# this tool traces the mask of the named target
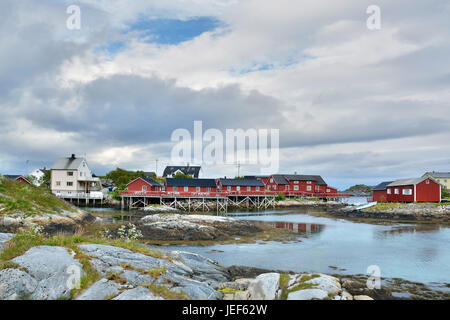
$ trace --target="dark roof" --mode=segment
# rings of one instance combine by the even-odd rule
[[[194,178],[198,178],[201,167],[199,166],[167,166],[164,171],[163,176],[164,177],[171,176],[174,174],[178,171],[180,171],[187,175],[190,175],[194,177]]]
[[[144,177],[140,177],[138,178],[137,178],[133,180],[129,183],[128,184],[128,185],[135,181],[139,179],[141,179],[145,181],[151,185],[151,186],[158,187],[163,187],[163,185],[162,185],[153,179],[151,178]]]
[[[217,185],[215,179],[192,179],[186,178],[188,179],[178,178],[166,178],[166,185],[169,186],[191,187],[217,187]]]
[[[274,175],[272,176],[276,184],[281,185],[288,185],[289,183],[283,175]]]
[[[326,186],[327,184],[320,175],[285,175],[284,176],[287,180],[296,181],[314,181],[319,185]]]
[[[157,174],[155,172],[144,172],[147,178],[152,178]]]
[[[435,178],[450,178],[450,172],[436,172],[432,171],[434,172],[427,172],[424,176],[428,174],[429,175]]]
[[[261,180],[255,179],[223,179],[223,178],[219,180],[223,186],[256,186],[263,187],[265,186],[263,182]]]
[[[59,158],[55,160],[51,167],[52,170],[76,170],[80,167],[81,163],[85,160],[82,158],[76,158],[74,154],[70,157],[66,158]]]
[[[386,190],[388,185],[392,183],[394,181],[387,181],[383,182],[379,184],[373,188],[373,191],[382,191]]]

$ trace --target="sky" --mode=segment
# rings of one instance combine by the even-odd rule
[[[86,157],[95,174],[101,175],[117,167],[133,170],[155,171],[158,158],[158,174],[167,165],[172,164],[171,151],[174,145],[171,135],[178,127],[193,131],[194,121],[202,121],[204,129],[279,129],[279,173],[320,174],[330,185],[343,189],[357,183],[374,185],[382,181],[420,176],[427,171],[450,171],[450,3],[446,0],[295,1],[225,0],[71,0],[5,0],[0,2],[0,174],[25,174],[38,167],[49,167],[56,158],[76,155]],[[203,164],[201,173],[205,177],[237,176],[237,164]],[[380,7],[381,28],[375,30],[367,28],[367,9],[371,4]],[[66,11],[71,4],[80,7],[80,29],[68,29],[67,22],[71,15]],[[241,164],[240,175],[259,174],[259,166]]]

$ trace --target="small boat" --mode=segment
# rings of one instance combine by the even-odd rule
[[[377,206],[377,202],[371,202],[369,203],[357,206],[353,209],[357,210],[360,210],[375,206],[376,204]]]

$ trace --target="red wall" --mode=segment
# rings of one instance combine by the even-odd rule
[[[373,201],[380,202],[387,202],[387,194],[386,190],[376,190],[374,191],[373,192]]]
[[[30,182],[28,182],[25,178],[21,177],[19,177],[14,180],[19,181],[26,184],[30,184]]]
[[[388,203],[389,202],[414,202],[414,185],[410,185],[408,186],[403,186],[389,187],[386,189],[391,189],[391,194],[387,194]],[[406,189],[412,189],[412,195],[403,195],[403,190]],[[399,190],[398,194],[395,194],[395,189]]]
[[[177,186],[177,190],[175,191],[175,188],[172,186],[166,186],[166,191],[168,192],[181,192],[179,193],[188,192],[197,192],[197,187],[191,186],[188,187],[188,191],[185,191],[184,186]],[[208,187],[200,187],[200,191],[198,192],[204,193],[208,192]],[[210,188],[209,192],[217,192],[217,187],[210,187],[209,190]]]
[[[426,180],[416,185],[416,190],[417,194],[416,199],[417,202],[440,202],[441,200],[441,193],[440,195],[441,186],[437,183],[431,180]],[[429,181],[429,184],[427,184],[427,181]]]
[[[147,192],[154,191],[160,191],[161,189],[161,187],[154,187],[149,184],[149,183],[142,179],[137,179],[129,184],[128,187],[128,191],[137,192],[143,192],[142,186],[147,186]]]

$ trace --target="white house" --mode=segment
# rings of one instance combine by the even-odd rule
[[[73,153],[72,156],[68,158],[60,158],[55,161],[51,167],[51,189],[54,194],[60,197],[85,197],[90,196],[92,191],[95,195],[101,189],[100,178],[93,176],[92,172],[89,167],[86,160],[83,158],[76,158]]]

